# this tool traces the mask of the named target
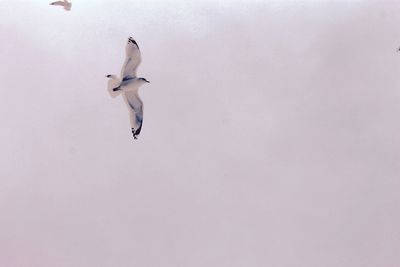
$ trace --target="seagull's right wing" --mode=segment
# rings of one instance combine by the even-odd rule
[[[136,136],[140,134],[142,126],[143,120],[143,103],[139,97],[137,91],[137,90],[133,91],[128,91],[124,92],[124,99],[128,107],[130,115],[130,121],[132,130],[132,134],[136,140]]]
[[[126,48],[126,58],[124,64],[122,68],[120,77],[122,81],[129,79],[131,79],[137,77],[137,69],[141,62],[141,55],[140,50],[137,43],[136,42],[131,36],[128,40]]]

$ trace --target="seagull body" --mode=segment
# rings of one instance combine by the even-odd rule
[[[137,69],[141,62],[141,55],[140,50],[135,40],[131,37],[129,37],[126,47],[126,58],[121,71],[120,78],[113,74],[105,76],[108,78],[108,91],[113,98],[117,97],[120,94],[122,94],[130,114],[130,122],[133,136],[136,140],[141,131],[143,120],[143,103],[138,94],[139,89],[143,84],[150,83],[144,78],[137,78]]]
[[[63,6],[63,7],[66,11],[70,11],[72,6],[72,3],[67,1],[68,0],[64,0],[62,1],[56,1],[49,4],[52,5],[59,6]]]

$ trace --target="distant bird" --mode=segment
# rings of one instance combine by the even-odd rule
[[[129,37],[126,47],[126,58],[121,71],[120,77],[111,74],[106,76],[108,79],[108,91],[113,98],[122,93],[130,114],[130,120],[131,128],[134,139],[140,134],[143,122],[143,103],[139,97],[138,90],[143,84],[150,83],[146,78],[137,78],[137,69],[141,62],[141,53],[137,42],[131,37]]]
[[[66,11],[70,11],[72,6],[72,3],[67,1],[68,0],[64,0],[62,1],[58,1],[50,3],[50,5],[60,6],[64,6],[63,7]]]

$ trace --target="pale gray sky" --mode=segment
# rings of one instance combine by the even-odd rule
[[[48,5],[48,1],[0,0],[0,76],[1,80],[0,117],[0,266],[11,267],[304,267],[400,267],[400,137],[400,53],[396,53],[400,40],[400,3],[377,1],[107,1],[74,1],[71,13]],[[127,36],[134,36],[141,47],[143,61],[138,73],[152,82],[140,90],[145,105],[144,124],[140,139],[135,142],[131,136],[127,110],[121,98],[111,99],[106,90],[105,74],[118,73],[123,61]]]

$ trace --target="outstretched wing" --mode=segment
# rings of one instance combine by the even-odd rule
[[[121,72],[121,80],[125,80],[135,78],[136,76],[136,72],[139,65],[142,60],[142,56],[141,56],[139,47],[135,40],[131,37],[129,37],[128,42],[126,45],[126,56],[124,64],[122,67]]]
[[[121,71],[121,75],[120,76],[122,81],[129,79],[135,78],[137,75],[137,69],[141,62],[141,55],[140,50],[137,43],[136,42],[132,37],[129,37],[126,48],[126,58],[123,66]]]
[[[124,97],[126,104],[127,104],[130,115],[130,120],[132,131],[133,136],[136,140],[136,136],[140,134],[143,122],[143,103],[139,97],[137,91],[137,90],[133,91],[128,91],[124,92]]]

